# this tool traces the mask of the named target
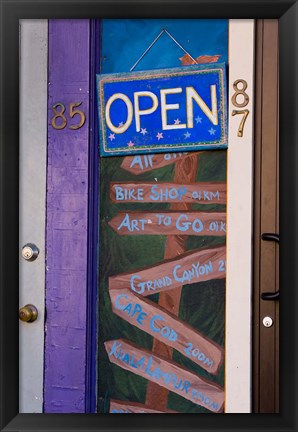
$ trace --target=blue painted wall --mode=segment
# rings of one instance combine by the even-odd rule
[[[128,72],[134,64],[158,35],[163,27],[188,51],[191,56],[195,58],[202,55],[220,55],[219,63],[228,63],[228,20],[188,19],[175,20],[173,19],[131,19],[111,20],[107,19],[102,21],[102,44],[101,73],[124,72]],[[174,42],[169,36],[164,33],[148,53],[134,70],[142,70],[177,67],[181,65],[179,58],[185,54]]]

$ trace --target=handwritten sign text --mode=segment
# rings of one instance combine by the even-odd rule
[[[223,360],[223,351],[221,347],[182,321],[168,313],[154,303],[140,296],[135,295],[129,290],[110,290],[110,296],[112,304],[112,309],[115,314],[161,341],[174,348],[185,356],[189,358],[210,373],[216,374]]]
[[[124,369],[134,373],[172,391],[196,404],[204,407],[213,412],[217,413],[222,412],[224,401],[224,392],[222,388],[216,384],[212,382],[202,378],[196,374],[185,369],[173,362],[160,357],[147,351],[143,350],[124,340],[118,340],[105,342],[105,347],[110,361]]]
[[[226,235],[226,213],[180,212],[171,212],[158,213],[132,212],[121,212],[108,223],[118,235],[152,235],[156,234],[163,235],[184,235],[207,236],[222,236]]]
[[[205,183],[203,182],[191,184],[161,183],[116,183],[112,182],[110,185],[110,197],[113,203],[119,203],[135,202],[146,203],[161,203],[165,202],[174,203],[188,203],[211,204],[226,204],[226,183],[216,182],[212,182]]]
[[[158,292],[167,291],[184,285],[208,280],[225,278],[226,274],[225,262],[226,252],[225,246],[193,251],[180,255],[178,258],[166,260],[161,263],[142,270],[131,272],[109,277],[109,289],[130,289],[134,292],[143,296],[147,296]]]

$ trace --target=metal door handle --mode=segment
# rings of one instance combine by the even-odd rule
[[[279,234],[273,233],[263,233],[261,236],[262,240],[267,241],[274,241],[278,243],[279,243]]]
[[[279,290],[276,292],[265,292],[261,294],[262,301],[263,300],[270,301],[279,300]]]
[[[263,300],[270,301],[274,301],[279,300],[279,290],[276,292],[265,292],[261,294],[261,299]],[[279,245],[279,234],[273,233],[263,233],[261,237],[263,241],[273,241],[278,243]]]

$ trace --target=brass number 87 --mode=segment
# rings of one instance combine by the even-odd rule
[[[249,97],[245,91],[246,90],[248,85],[246,81],[241,79],[237,79],[233,84],[233,88],[235,91],[231,99],[233,105],[238,108],[243,108],[248,105],[249,101]],[[245,110],[233,110],[232,112],[232,116],[239,115],[243,115],[243,117],[240,123],[238,130],[237,136],[239,137],[243,137],[243,131],[246,120],[249,114],[249,110],[247,109],[243,109]],[[239,96],[244,100],[239,102],[239,100],[238,96]],[[243,87],[239,88],[239,84],[243,85],[241,86]]]

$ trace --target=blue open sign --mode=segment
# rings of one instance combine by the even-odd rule
[[[115,74],[97,75],[100,135],[100,155],[105,156],[144,153],[173,152],[180,150],[202,150],[227,148],[227,116],[226,81],[225,64],[209,64],[179,68]]]

